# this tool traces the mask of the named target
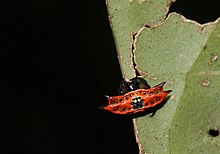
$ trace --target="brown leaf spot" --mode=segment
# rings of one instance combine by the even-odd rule
[[[210,82],[210,81],[206,79],[201,81],[201,85],[207,87],[209,86]]]
[[[211,57],[210,60],[212,61],[216,61],[218,57],[219,56],[215,53],[211,53]]]
[[[152,74],[150,78],[154,80],[157,80],[157,76],[153,75]]]
[[[201,27],[200,27],[199,31],[200,33],[204,33],[206,30],[204,26],[203,26]]]
[[[170,79],[168,83],[171,85],[172,85],[174,81],[172,80],[174,79]]]

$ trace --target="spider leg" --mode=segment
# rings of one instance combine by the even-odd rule
[[[157,110],[157,106],[156,105],[153,109],[153,111],[151,115],[149,116],[152,117],[156,114]]]

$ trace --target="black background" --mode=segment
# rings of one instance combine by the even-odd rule
[[[138,149],[133,132],[133,128],[131,118],[126,116],[118,116],[99,110],[97,107],[107,103],[103,95],[116,95],[118,83],[122,79],[113,38],[109,25],[107,12],[104,0],[100,1],[82,1],[77,3],[60,0],[31,0],[27,1],[20,1],[13,3],[9,1],[1,2],[0,7],[0,52],[1,80],[0,84],[1,90],[0,110],[1,126],[0,136],[1,140],[0,153],[15,153],[30,154],[49,153],[53,154],[80,153],[118,153],[133,154],[138,153]],[[195,20],[200,23],[208,22],[217,19],[220,14],[219,4],[217,1],[185,0],[178,0],[171,8],[170,12],[175,11],[182,14],[188,18]]]

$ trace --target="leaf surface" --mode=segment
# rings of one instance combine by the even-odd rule
[[[110,24],[112,28],[113,33],[117,50],[122,73],[126,78],[131,78],[135,76],[135,72],[133,68],[133,62],[132,58],[133,54],[133,50],[134,36],[140,29],[146,25],[154,25],[165,20],[166,14],[168,11],[168,7],[171,3],[171,1],[163,0],[153,0],[155,1],[147,0],[106,0],[107,8],[108,8]]]
[[[159,82],[167,81],[165,88],[173,90],[169,97],[157,110],[156,114],[152,118],[148,114],[134,119],[135,131],[140,150],[140,153],[161,153],[165,154],[172,153],[219,153],[220,149],[220,135],[214,136],[209,134],[209,129],[220,131],[220,62],[219,58],[220,52],[220,26],[219,19],[215,22],[203,25],[197,23],[186,19],[180,15],[175,13],[169,14],[165,21],[167,9],[171,3],[163,0],[151,1],[124,1],[107,0],[111,23],[116,45],[122,72],[124,77],[131,78],[135,76],[135,68],[142,74],[145,74],[144,78],[148,81],[151,86],[157,85]]]

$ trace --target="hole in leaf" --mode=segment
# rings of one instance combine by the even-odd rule
[[[219,134],[219,130],[211,129],[210,129],[208,133],[210,134],[208,135],[211,135],[213,137],[217,137]]]
[[[207,1],[197,0],[177,0],[171,5],[169,13],[174,12],[176,12],[183,15],[184,16],[188,19],[194,20],[200,23],[201,24],[214,21],[220,16],[220,11],[219,7],[220,1],[218,0],[211,0]]]

